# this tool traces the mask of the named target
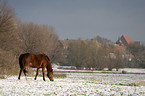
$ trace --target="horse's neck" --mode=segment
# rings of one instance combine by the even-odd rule
[[[49,58],[45,55],[47,63],[47,66],[46,67],[48,72],[49,72],[53,69],[52,68]]]
[[[51,72],[52,68],[51,65],[47,65],[46,68],[47,68],[47,72]]]

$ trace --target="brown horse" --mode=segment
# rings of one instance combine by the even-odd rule
[[[22,71],[23,71],[27,81],[26,72],[27,72],[26,69],[27,66],[30,65],[30,67],[34,68],[38,68],[37,69],[36,75],[34,80],[36,80],[38,73],[40,69],[41,68],[42,68],[43,78],[44,82],[45,80],[45,67],[47,70],[47,75],[51,82],[52,80],[53,82],[53,70],[50,63],[50,60],[47,55],[43,54],[39,54],[35,55],[37,54],[25,53],[26,54],[21,54],[19,58],[20,71],[18,79],[20,80],[20,78]]]

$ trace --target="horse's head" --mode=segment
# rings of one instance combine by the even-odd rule
[[[54,81],[53,76],[53,68],[51,71],[47,73],[47,75],[50,80],[50,81]]]

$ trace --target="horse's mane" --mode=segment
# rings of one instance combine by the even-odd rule
[[[43,53],[49,61],[50,63],[50,61],[49,57],[45,54]],[[53,72],[52,66],[50,71]],[[50,64],[51,66],[51,63]]]
[[[50,61],[49,57],[46,55],[45,55],[48,60]]]
[[[40,53],[46,56],[46,58],[50,61],[49,57],[45,54],[44,53]]]

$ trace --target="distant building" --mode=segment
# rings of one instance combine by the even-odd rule
[[[68,47],[70,40],[60,40],[60,42],[62,45],[64,49],[68,49]]]
[[[134,43],[134,41],[127,35],[123,35],[117,40],[116,44],[119,44],[121,46],[127,46],[132,43]]]

